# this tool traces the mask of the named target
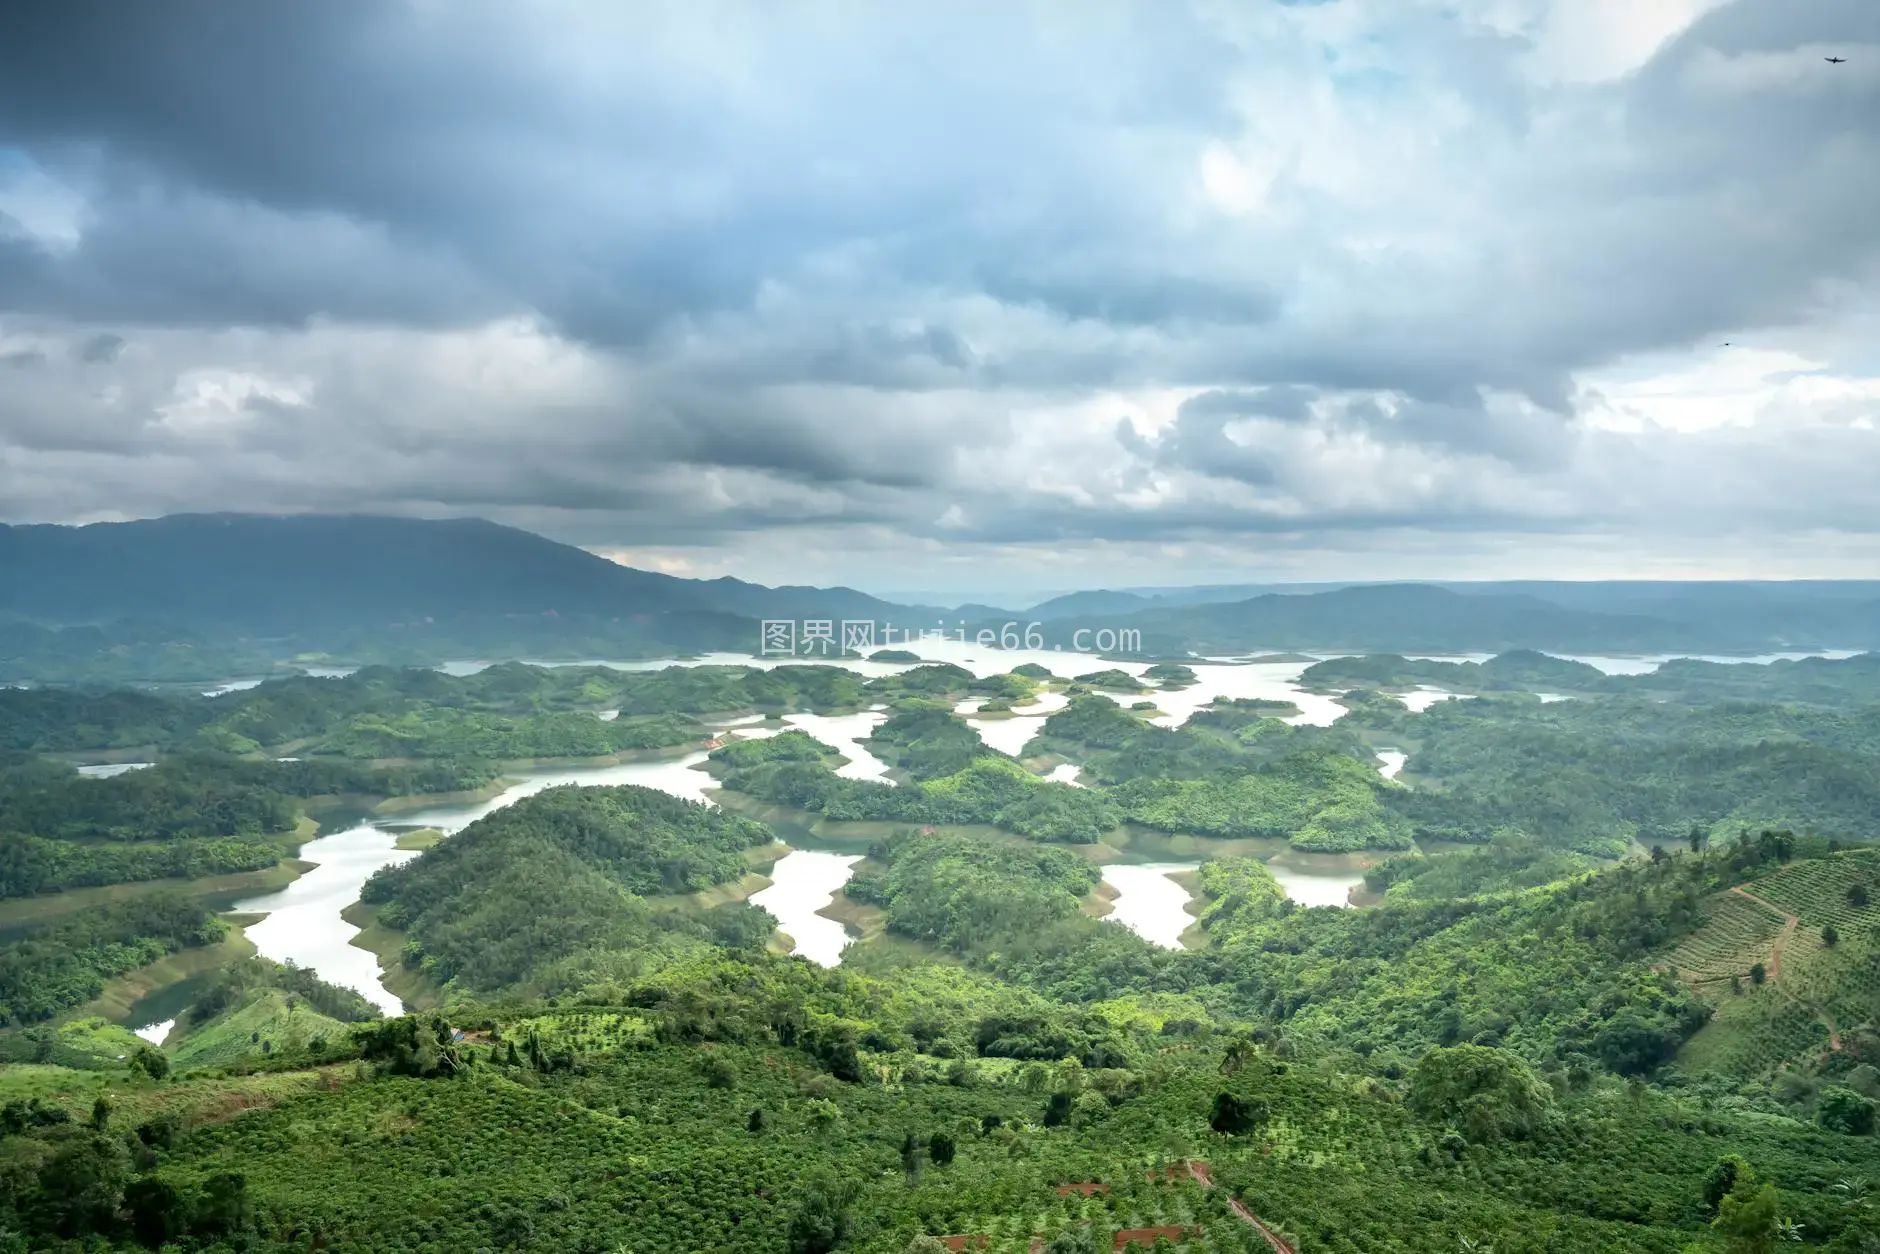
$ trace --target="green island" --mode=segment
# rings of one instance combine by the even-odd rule
[[[1842,1251],[1880,1250],[1880,659],[1674,664],[1632,677],[1519,651],[1476,663],[1351,656],[1305,666],[1299,689],[1336,698],[1343,716],[1312,727],[1288,699],[1215,697],[1175,728],[1150,723],[1137,698],[1210,682],[1201,662],[1060,678],[1030,663],[990,677],[938,662],[870,678],[836,665],[612,667],[498,664],[469,675],[375,665],[338,679],[291,675],[216,696],[100,686],[0,689],[0,1251],[668,1251],[1067,1254]],[[297,882],[309,840],[413,813],[343,915],[407,1012],[256,952],[257,916],[230,907]],[[785,955],[763,895],[795,850],[852,859],[823,915],[855,933],[836,966]],[[1109,869],[1172,851],[1187,900],[1182,947],[1154,944],[1116,918]],[[631,783],[547,786],[455,825],[418,812],[495,797],[530,771],[641,764],[695,771],[706,802]],[[1354,885],[1351,908],[1304,907],[1287,887],[1300,866],[1334,868]],[[852,744],[788,720],[867,715]],[[980,735],[1016,718],[1029,738],[1006,753]],[[1398,696],[1421,687],[1463,695],[1414,713]]]

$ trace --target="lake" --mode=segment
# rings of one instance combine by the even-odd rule
[[[268,915],[245,932],[263,956],[311,968],[330,982],[353,988],[391,1014],[400,1013],[400,1000],[381,985],[376,956],[351,944],[359,930],[339,915],[358,899],[361,886],[379,868],[408,861],[418,853],[395,849],[395,835],[388,827],[431,827],[453,836],[477,820],[546,789],[562,785],[608,786],[633,784],[704,802],[715,781],[702,768],[707,752],[693,751],[677,757],[597,766],[560,766],[511,772],[514,782],[491,799],[428,805],[307,842],[297,856],[318,866],[282,890],[235,903],[234,910]],[[855,858],[793,849],[769,873],[774,883],[755,898],[781,920],[803,956],[833,966],[848,938],[842,924],[815,914],[847,879]],[[886,716],[873,711],[844,716],[790,715],[784,721],[836,746],[853,760],[840,771],[851,778],[876,778],[887,766],[856,743]],[[757,738],[779,729],[748,726],[756,720],[745,718],[726,725],[739,737]]]
[[[312,968],[330,982],[354,988],[390,1013],[399,1013],[400,1001],[380,984],[376,956],[349,943],[359,931],[340,917],[372,872],[418,855],[397,849],[390,827],[432,827],[450,836],[489,814],[553,786],[634,784],[703,802],[715,782],[701,767],[708,754],[696,750],[679,756],[600,766],[558,766],[514,772],[515,782],[490,799],[423,806],[310,841],[298,855],[317,867],[283,890],[236,903],[238,910],[268,915],[246,931],[263,956]],[[857,856],[794,848],[769,872],[773,883],[752,899],[772,912],[806,959],[834,966],[850,938],[843,924],[817,914],[849,878]],[[1302,710],[1291,722],[1327,726],[1345,711],[1330,698],[1300,691],[1296,681],[1308,663],[1194,662],[1199,683],[1180,691],[1145,694],[1162,711],[1152,722],[1173,727],[1216,698],[1256,698],[1291,701]],[[1189,895],[1162,871],[1120,865],[1114,869],[1115,917],[1157,944],[1173,947],[1192,919],[1183,909]],[[926,660],[953,662],[981,676],[1003,673],[1024,662],[1036,662],[1064,678],[1112,667],[1140,676],[1150,663],[1105,662],[1093,656],[1038,650],[991,650],[954,641],[924,641],[916,648]],[[887,717],[884,709],[837,715],[791,714],[780,720],[836,748],[849,760],[838,772],[851,779],[883,779],[888,767],[861,743]],[[1062,693],[1047,693],[1011,717],[967,718],[989,746],[1016,755],[1034,735],[1047,715],[1067,702]],[[1342,905],[1358,876],[1340,869],[1273,865],[1274,873],[1293,898],[1304,904]],[[571,663],[638,671],[678,664],[781,665],[793,659],[716,654],[686,662],[656,661]],[[717,724],[735,735],[756,738],[781,731],[757,715]],[[891,674],[916,664],[847,661],[838,664],[866,675]],[[473,674],[487,663],[454,663],[438,668],[454,674]],[[1049,777],[1074,784],[1078,767],[1067,762]],[[89,769],[89,774],[135,768],[135,763]]]

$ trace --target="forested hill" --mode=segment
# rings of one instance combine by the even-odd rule
[[[470,616],[555,614],[580,618],[683,613],[755,617],[784,610],[860,614],[885,604],[846,589],[771,589],[731,579],[697,581],[635,569],[541,536],[477,519],[426,520],[357,516],[180,515],[131,523],[0,527],[0,611],[49,625],[130,619],[156,620],[200,631],[238,630],[256,634],[371,627]]]
[[[84,526],[0,526],[0,681],[187,681],[265,674],[284,661],[312,655],[353,663],[380,661],[426,663],[458,657],[640,657],[715,649],[752,650],[761,617],[932,620],[932,611],[896,607],[848,589],[769,588],[732,579],[691,580],[630,568],[568,544],[474,518],[441,521],[353,516],[182,515],[151,520]]]

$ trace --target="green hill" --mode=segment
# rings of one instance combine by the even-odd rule
[[[1678,1054],[1679,1065],[1697,1071],[1712,1069],[1733,1075],[1776,1078],[1803,1099],[1817,1086],[1880,1062],[1880,850],[1858,850],[1798,861],[1721,894],[1706,905],[1706,922],[1666,957],[1715,1007],[1714,1017]]]

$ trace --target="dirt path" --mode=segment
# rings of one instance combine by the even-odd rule
[[[1774,983],[1778,980],[1785,945],[1791,939],[1799,924],[1799,917],[1740,886],[1735,886],[1732,891],[1782,915],[1785,921],[1775,940],[1767,972],[1767,982]],[[1792,1000],[1813,1011],[1828,1029],[1830,1052],[1839,1051],[1842,1047],[1838,1026],[1830,1013],[1823,1007],[1815,1006],[1785,992]]]
[[[1775,982],[1779,977],[1782,957],[1785,945],[1795,931],[1799,923],[1799,917],[1737,885],[1732,891],[1783,916],[1784,922],[1774,943],[1767,974],[1768,982]]]
[[[1230,1196],[1228,1202],[1230,1209],[1245,1222],[1256,1228],[1276,1254],[1296,1254],[1294,1248],[1270,1229],[1239,1200]],[[1207,1163],[1190,1160],[1186,1165],[1190,1177],[1207,1188],[1216,1187],[1211,1175],[1211,1169]]]

